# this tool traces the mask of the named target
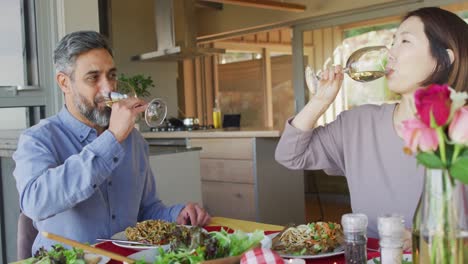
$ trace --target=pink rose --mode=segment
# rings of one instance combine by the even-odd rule
[[[452,121],[449,127],[449,134],[450,138],[453,142],[467,146],[468,146],[468,106],[465,106],[456,111]]]
[[[437,125],[437,126],[441,126],[445,125],[450,115],[451,104],[450,95],[450,91],[447,85],[441,85],[433,84],[426,88],[419,89],[415,93],[415,102],[418,114],[421,120],[428,126],[430,126],[430,117],[431,111]]]
[[[425,152],[428,151],[435,151],[438,147],[438,139],[436,130],[428,126],[417,118],[402,121],[402,125],[399,129],[403,136],[408,154],[416,153],[418,149]]]

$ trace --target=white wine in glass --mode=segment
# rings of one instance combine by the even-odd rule
[[[385,46],[368,46],[354,51],[347,60],[346,65],[342,72],[349,74],[347,75],[354,80],[360,82],[369,82],[383,77],[387,74],[385,67],[387,61],[389,49]],[[310,66],[307,66],[305,70],[305,77],[307,86],[310,88],[316,89],[320,80],[320,73],[316,74]]]
[[[159,98],[156,98],[151,100],[148,104],[144,114],[146,124],[150,127],[156,127],[162,124],[167,114],[167,107],[166,102]],[[127,82],[121,81],[117,81],[114,90],[105,96],[105,102],[108,107],[112,107],[112,104],[121,100],[133,97],[138,99],[138,97],[133,86]]]

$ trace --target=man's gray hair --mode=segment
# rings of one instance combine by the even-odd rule
[[[93,31],[77,31],[68,34],[61,39],[58,44],[54,52],[54,63],[56,72],[63,72],[71,76],[73,75],[74,65],[78,56],[88,51],[95,49],[106,49],[113,57],[113,53],[107,40],[104,36],[97,32]]]

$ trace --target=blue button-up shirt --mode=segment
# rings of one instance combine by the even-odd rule
[[[97,238],[108,238],[139,221],[150,219],[162,219],[174,222],[184,205],[167,207],[157,198],[155,178],[151,170],[148,157],[148,145],[139,132],[135,130],[120,144],[108,130],[98,136],[97,131],[76,119],[64,108],[56,115],[42,121],[37,125],[26,130],[20,137],[17,150],[13,156],[17,166],[13,173],[16,180],[21,210],[34,221],[34,224],[39,231],[46,231],[82,242],[95,243]],[[48,248],[57,242],[46,239],[39,234],[34,243],[32,253],[42,246]]]

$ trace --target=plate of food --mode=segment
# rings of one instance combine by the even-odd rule
[[[179,225],[161,220],[145,220],[147,221],[138,222],[134,227],[127,227],[124,231],[114,234],[111,239],[126,241],[140,242],[142,244],[131,244],[123,242],[119,242],[113,241],[112,243],[120,247],[121,247],[139,250],[148,249],[162,248],[166,251],[169,247],[169,242],[176,237],[182,237],[187,236],[187,233],[190,228],[186,226]]]
[[[130,258],[148,263],[198,263],[207,260],[237,257],[239,261],[242,254],[252,248],[262,246],[260,247],[271,248],[271,241],[269,237],[264,235],[263,231],[256,231],[252,233],[246,233],[238,230],[233,233],[229,233],[224,230],[219,231],[207,232],[200,228],[191,228],[188,237],[181,239],[176,239],[171,241],[170,249],[166,251],[162,249],[153,249],[143,250],[128,256]]]
[[[66,264],[72,262],[76,262],[80,260],[85,261],[82,263],[89,264],[104,264],[109,262],[111,258],[104,256],[95,254],[83,251],[83,250],[75,248],[68,249],[59,244],[55,244],[50,250],[46,250],[43,248],[39,249],[33,257],[20,261],[12,263],[15,264],[24,264],[47,263]]]
[[[331,222],[314,222],[312,223],[288,227],[282,232],[269,235],[272,240],[272,249],[278,253],[282,258],[294,258],[309,259],[324,258],[342,254],[344,254],[344,248],[342,247],[343,237],[343,232],[340,224]]]

